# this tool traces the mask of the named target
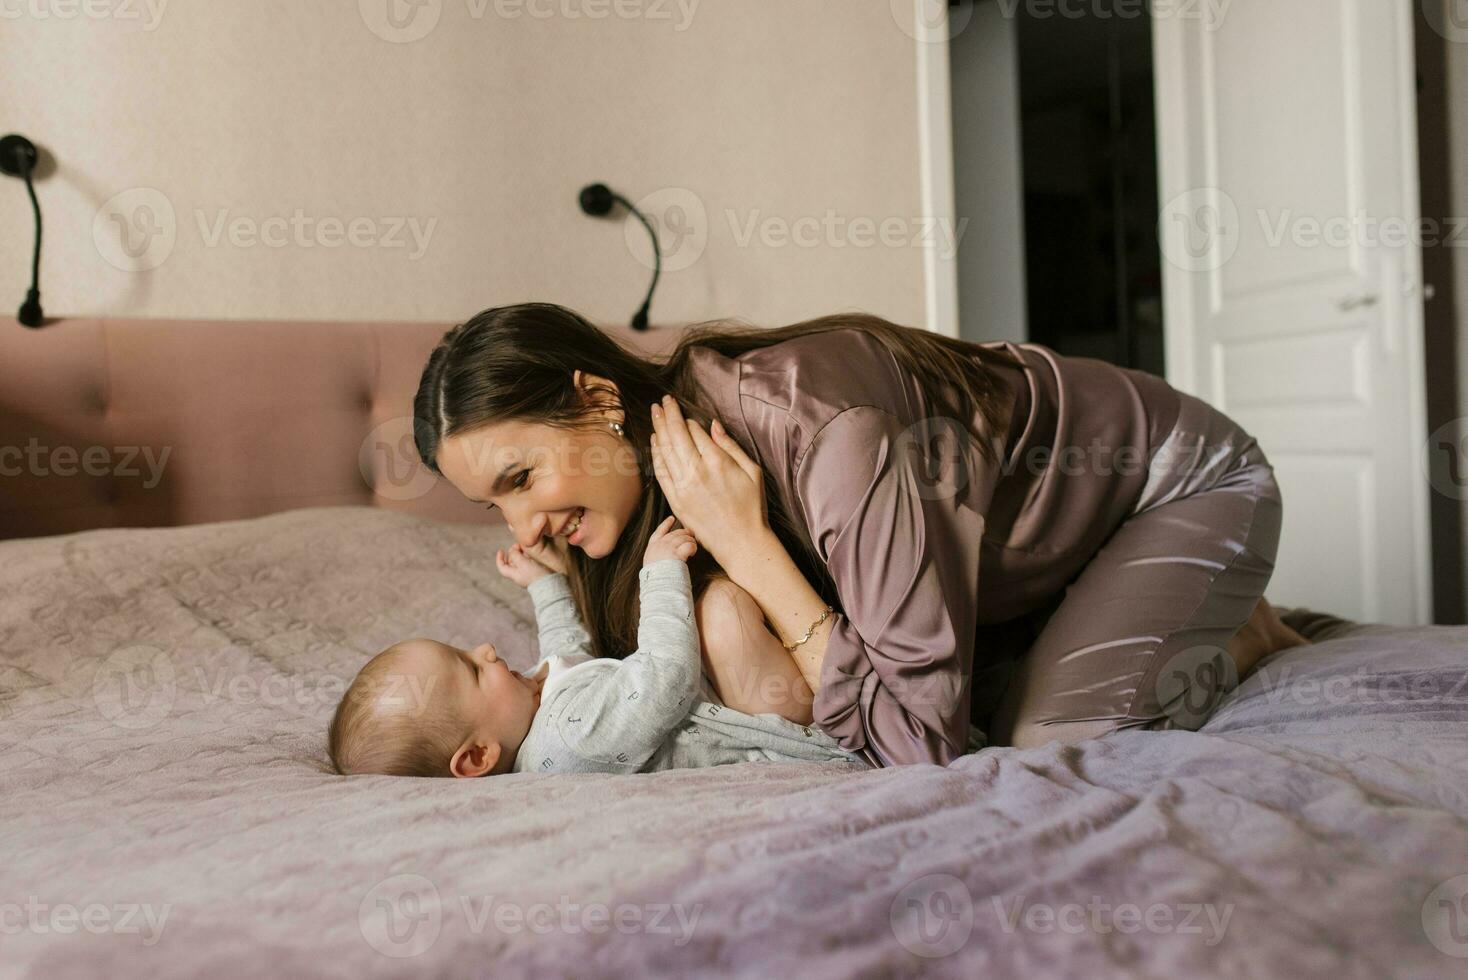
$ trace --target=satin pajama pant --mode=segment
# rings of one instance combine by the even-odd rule
[[[1253,438],[1222,413],[1198,398],[1179,392],[1182,402],[1177,422],[1151,462],[1149,479],[1134,509],[1063,592],[1042,609],[1013,621],[981,627],[976,650],[1008,650],[973,676],[973,721],[987,732],[990,744],[1039,745],[1056,737],[1069,742],[1123,728],[1199,728],[1222,697],[1238,683],[1237,669],[1225,648],[1249,618],[1271,578],[1280,534],[1283,503],[1270,465]]]

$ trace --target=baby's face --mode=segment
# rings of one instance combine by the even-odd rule
[[[485,745],[498,743],[504,762],[502,768],[508,768],[539,707],[542,679],[529,677],[511,669],[498,657],[494,645],[486,642],[468,651],[427,639],[415,641],[407,652],[407,667],[419,676],[422,691],[430,692],[428,697],[444,699],[444,706],[451,716],[471,730],[471,738]]]

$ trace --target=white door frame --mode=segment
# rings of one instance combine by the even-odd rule
[[[910,4],[908,23],[898,25],[914,39],[916,64],[918,141],[920,154],[921,232],[926,243],[923,252],[924,327],[931,331],[955,338],[960,335],[956,248],[945,255],[937,243],[947,239],[939,230],[957,228],[953,170],[954,164],[949,47],[950,33],[964,25],[950,21],[947,0],[902,0]],[[894,17],[902,16],[902,2],[892,2]]]

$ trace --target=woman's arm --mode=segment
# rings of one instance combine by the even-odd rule
[[[764,533],[726,549],[719,561],[732,581],[747,592],[773,627],[782,644],[799,641],[821,616],[826,604],[805,577],[774,532],[766,528]],[[819,689],[826,646],[833,620],[828,615],[806,641],[786,653],[794,662],[808,689],[813,693]]]
[[[974,652],[980,550],[985,526],[977,489],[983,475],[967,435],[944,456],[930,457],[930,436],[965,432],[957,426],[906,426],[890,412],[870,405],[846,409],[827,422],[810,440],[795,475],[796,494],[814,543],[840,594],[845,615],[834,613],[794,655],[803,675],[814,677],[813,721],[850,751],[863,751],[875,765],[927,762],[946,764],[969,748],[969,696]],[[824,607],[782,549],[777,553],[763,518],[761,473],[726,433],[705,434],[698,425],[684,421],[674,406],[667,409],[668,421],[654,408],[654,468],[675,512],[737,582],[755,596],[780,631],[798,640]],[[929,462],[938,462],[941,474],[926,473]]]
[[[873,762],[884,765],[923,762],[945,765],[969,749],[970,693],[976,633],[980,558],[984,527],[982,487],[988,485],[969,436],[959,426],[904,425],[900,418],[874,405],[844,409],[821,428],[802,457],[793,482],[814,543],[838,590],[845,613],[831,618],[813,710],[815,722],[849,749],[865,749]],[[960,439],[934,455],[929,435]]]
[[[653,407],[652,459],[655,474],[673,510],[735,582],[752,596],[784,643],[800,641],[825,610],[825,603],[805,578],[765,520],[762,471],[716,420],[709,434],[695,422],[684,419],[675,400],[668,397]],[[822,667],[825,622],[791,653],[809,689],[817,689]]]

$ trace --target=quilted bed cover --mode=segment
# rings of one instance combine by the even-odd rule
[[[537,642],[528,597],[493,569],[505,529],[444,524],[373,508],[329,507],[192,527],[105,530],[0,543],[0,976],[288,977],[698,975],[833,977],[875,976],[1468,977],[1468,628],[1331,624],[1310,646],[1280,653],[1226,699],[1201,732],[1125,732],[1071,746],[985,749],[946,766],[869,770],[846,764],[753,764],[632,776],[509,776],[475,781],[335,776],[326,759],[323,731],[344,685],[368,656],[401,637],[429,636],[464,647],[491,639],[516,668],[534,662]]]

